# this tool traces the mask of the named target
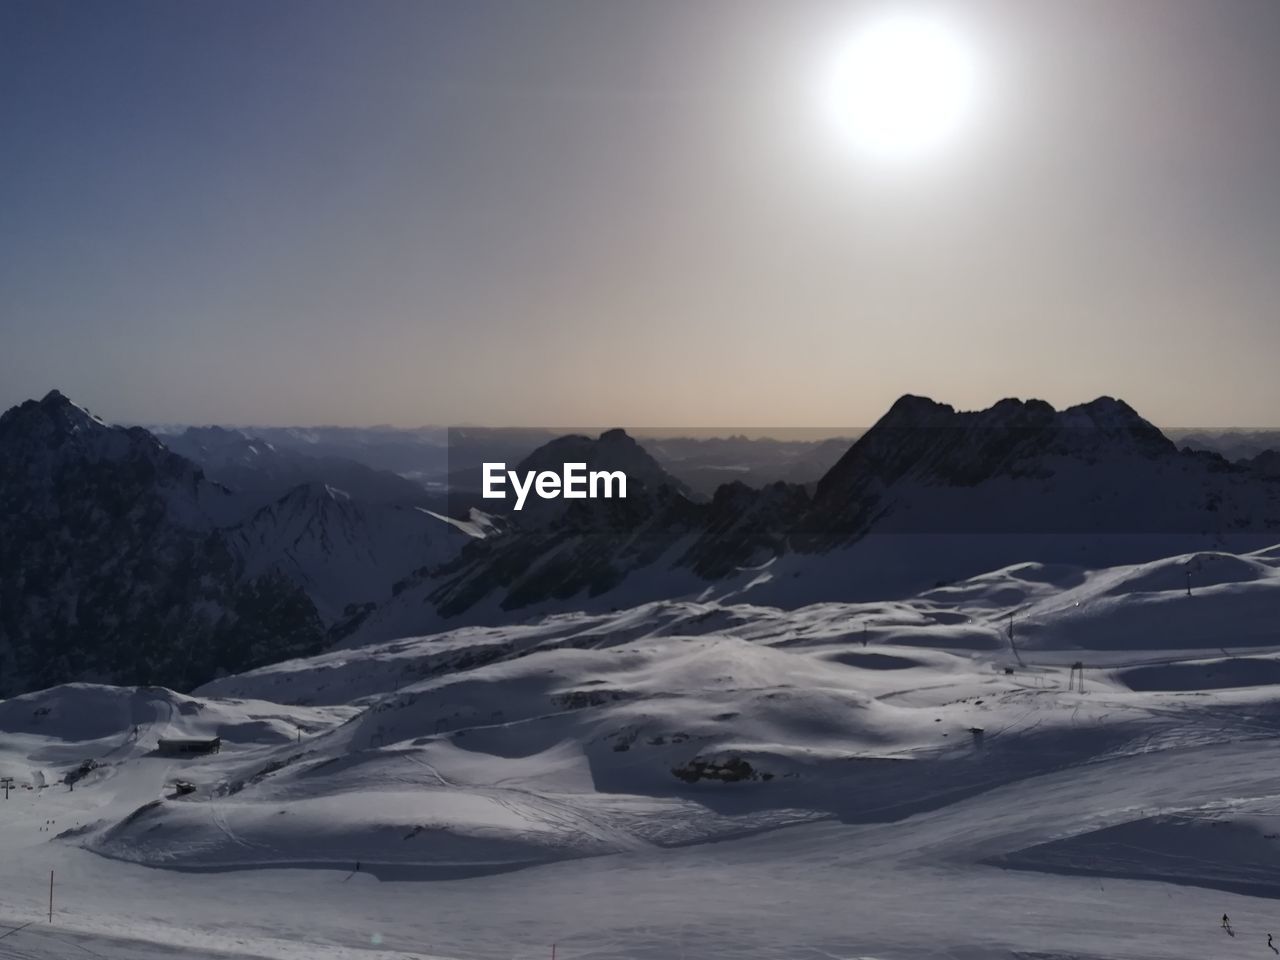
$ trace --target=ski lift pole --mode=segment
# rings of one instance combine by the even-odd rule
[[[1007,635],[1011,652],[1017,662],[1020,666],[1026,666],[1016,645],[1014,626],[1014,614],[1010,611],[1007,631]]]

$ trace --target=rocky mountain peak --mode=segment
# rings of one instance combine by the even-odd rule
[[[135,474],[158,476],[166,481],[193,487],[204,479],[201,471],[187,460],[172,453],[153,435],[143,428],[110,425],[55,389],[38,401],[28,400],[0,415],[0,445],[5,451],[4,473],[10,477],[25,476],[33,483],[35,478],[52,476],[53,472],[70,466],[76,468],[88,464],[130,464]]]
[[[39,401],[29,400],[7,411],[0,419],[0,426],[5,436],[12,437],[22,434],[33,440],[39,439],[52,445],[80,435],[99,435],[111,429],[100,419],[74,403],[58,390],[53,389]]]
[[[843,510],[843,505],[876,495],[876,491],[908,478],[924,485],[972,486],[996,477],[1050,476],[1063,458],[1085,464],[1176,456],[1176,446],[1125,402],[1106,396],[1059,412],[1044,400],[1006,398],[982,411],[963,412],[923,397],[908,395],[898,400],[884,417],[853,445],[818,484],[817,500],[829,509]]]
[[[689,491],[683,483],[671,475],[633,438],[622,428],[613,428],[602,433],[596,438],[576,434],[559,437],[534,450],[515,468],[520,472],[543,470],[561,471],[565,462],[580,462],[586,464],[588,470],[623,471],[627,476],[629,484],[654,489],[665,486],[688,496]]]

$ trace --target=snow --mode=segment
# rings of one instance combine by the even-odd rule
[[[339,619],[349,606],[382,602],[391,599],[393,586],[417,568],[437,564],[453,556],[471,535],[428,511],[411,506],[358,502],[342,491],[321,483],[301,485],[226,532],[233,547],[245,560],[246,574],[252,578],[276,571],[304,588],[326,623]]]
[[[1280,776],[1272,759],[1280,729],[1280,549],[1196,552],[1120,567],[1021,561],[909,596],[786,608],[711,599],[655,602],[613,612],[567,612],[511,627],[469,627],[323,654],[219,679],[191,693],[74,684],[0,701],[0,772],[18,784],[0,810],[0,957],[409,957],[463,960],[550,957],[584,960],[871,958],[877,960],[1246,957],[1263,953],[1280,888]],[[223,737],[220,753],[182,759],[156,753],[159,737]],[[99,763],[70,789],[61,779],[88,758]],[[1068,688],[1074,662],[1085,662],[1085,692]],[[55,871],[55,920],[46,920],[49,870]]]

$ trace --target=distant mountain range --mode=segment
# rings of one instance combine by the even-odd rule
[[[837,451],[811,443],[803,449],[833,464],[809,483],[721,484],[708,494],[670,470],[671,461],[695,459],[707,440],[639,442],[621,430],[553,438],[512,462],[518,470],[558,468],[567,459],[629,474],[627,500],[549,501],[503,516],[475,510],[475,500],[446,500],[393,472],[340,455],[320,441],[309,453],[245,431],[201,427],[159,438],[144,429],[109,426],[55,391],[0,417],[0,693],[74,679],[191,686],[218,675],[334,646],[418,634],[458,623],[499,623],[555,611],[616,607],[686,596],[789,607],[818,601],[903,596],[1022,560],[1119,563],[1210,547],[1251,549],[1280,540],[1280,474],[1274,453],[1234,462],[1214,453],[1180,448],[1123,402],[1107,398],[1059,411],[1040,401],[1006,401],[969,414],[921,397],[903,396],[869,432]],[[518,431],[470,446],[500,457],[529,438]],[[743,450],[757,441],[732,437],[724,443]]]
[[[456,495],[478,494],[482,462],[515,463],[566,432],[539,428],[431,427],[408,429],[385,427],[250,427],[186,426],[169,424],[150,428],[173,450],[199,463],[210,478],[247,491],[261,487],[277,495],[298,482],[320,479],[364,497],[363,484],[371,484],[370,499],[417,503],[423,490],[436,496],[449,489]],[[773,482],[814,483],[829,469],[861,431],[851,430],[847,436],[823,436],[807,439],[744,436],[667,436],[643,439],[648,453],[699,497],[710,497],[721,484],[737,480],[757,487]]]
[[[164,436],[162,440],[170,450],[195,462],[208,478],[266,504],[283,496],[295,487],[306,484],[318,484],[336,487],[363,501],[374,503],[409,505],[438,505],[443,501],[439,495],[432,498],[423,486],[391,470],[379,469],[353,458],[322,453],[312,453],[289,446],[280,446],[262,437],[237,429],[210,426],[188,428],[179,433]]]
[[[479,490],[479,466],[485,461],[517,462],[566,431],[539,428],[441,427],[216,427],[167,424],[148,428],[174,450],[199,463],[210,478],[238,488],[265,483],[277,494],[288,488],[288,468],[280,462],[295,456],[308,465],[296,482],[321,479],[348,490],[359,482],[342,473],[361,466],[376,471],[389,486],[379,498],[416,498],[418,492],[386,480],[392,473],[437,496],[450,487],[455,493]],[[686,437],[677,430],[666,432],[645,431],[639,438],[654,459],[699,497],[709,498],[721,484],[738,481],[758,488],[778,481],[814,485],[866,430],[849,428],[837,431],[781,431],[781,436],[747,436],[740,432],[708,437],[704,429]],[[1163,427],[1162,432],[1178,446],[1217,453],[1232,461],[1252,459],[1268,451],[1280,451],[1280,430],[1224,428],[1220,429]],[[339,475],[330,480],[317,476],[316,461],[328,461]],[[250,477],[248,471],[277,472],[284,488],[267,477]]]
[[[1164,433],[1178,445],[1218,453],[1232,461],[1256,458],[1263,453],[1280,451],[1280,430],[1244,429],[1183,429],[1165,428]]]

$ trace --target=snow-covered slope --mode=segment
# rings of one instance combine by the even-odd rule
[[[0,911],[17,926],[44,906],[25,889],[49,864],[65,879],[53,941],[14,939],[23,956],[55,956],[56,936],[118,935],[268,956],[335,956],[361,945],[399,955],[489,959],[546,955],[611,960],[685,955],[770,960],[806,955],[917,960],[938,956],[1017,958],[1196,958],[1258,955],[1280,882],[1272,821],[1280,785],[1269,759],[1280,736],[1280,633],[1267,636],[1261,609],[1280,610],[1280,547],[1246,554],[1204,553],[1106,569],[1023,562],[901,599],[782,608],[672,600],[606,614],[569,613],[514,627],[473,627],[284,662],[213,681],[192,694],[72,684],[0,702],[0,771],[18,784],[0,825],[8,869],[0,872]],[[182,760],[155,751],[160,737],[220,735],[222,752]],[[1202,601],[1244,638],[1223,644],[1188,609]],[[95,759],[70,791],[61,780]],[[1217,925],[1229,913],[1235,937]]]
[[[1166,726],[1196,722],[1196,709],[1176,718],[1182,687],[1134,682],[1134,671],[1148,669],[1143,629],[1128,620],[1129,644],[1117,642],[1101,661],[1090,658],[1088,681],[1104,698],[1109,721],[1080,731],[1081,712],[1097,702],[1064,696],[1066,674],[1090,635],[1030,629],[1057,609],[1090,609],[1098,622],[1126,620],[1117,596],[1136,604],[1144,586],[1160,585],[1160,567],[1096,571],[1010,569],[905,602],[859,605],[831,604],[794,611],[712,604],[664,603],[606,616],[567,615],[517,629],[470,629],[285,663],[209,683],[200,695],[356,707],[362,711],[340,727],[277,751],[275,762],[231,770],[222,786],[230,817],[243,817],[256,857],[291,863],[300,839],[272,841],[261,811],[286,800],[306,800],[343,851],[363,848],[370,863],[489,867],[697,840],[827,815],[866,819],[919,808],[917,771],[953,771],[959,794],[971,790],[972,727],[1030,739],[996,778],[1029,776],[1044,762],[1080,762],[1167,734]],[[451,823],[447,811],[460,794],[482,807],[496,799],[537,820],[529,792],[554,800],[565,834],[541,824]],[[701,786],[721,780],[770,791],[712,815],[683,819]],[[1223,556],[1227,583],[1248,569],[1280,607],[1280,573],[1263,558]],[[1161,633],[1169,650],[1202,645],[1192,621],[1168,621]],[[1241,732],[1256,726],[1264,688],[1237,692]],[[371,809],[327,805],[325,797],[378,794]],[[196,828],[183,806],[169,835],[188,839]],[[187,854],[149,843],[142,857],[181,858]],[[1158,590],[1156,602],[1176,611],[1186,596]],[[850,776],[876,787],[846,796]],[[509,840],[476,847],[475,831]],[[416,805],[398,794],[408,784],[422,793]],[[1012,612],[1016,641],[1010,645],[1004,624]],[[600,795],[638,798],[620,806]],[[233,861],[240,853],[233,845],[218,855]],[[408,844],[427,830],[432,844]],[[1044,761],[1023,755],[1033,742]],[[134,842],[116,833],[112,849]],[[1030,585],[1011,592],[1008,579]]]
[[[316,482],[297,487],[226,532],[234,550],[243,557],[249,576],[278,573],[305,590],[327,623],[389,600],[395,585],[421,567],[435,567],[453,557],[474,536],[434,514],[415,506],[360,502],[343,491]]]

